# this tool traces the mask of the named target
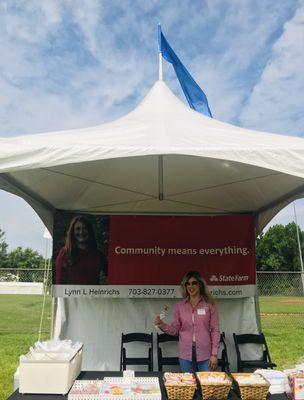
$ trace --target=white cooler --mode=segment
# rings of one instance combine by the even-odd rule
[[[19,393],[46,394],[65,394],[69,391],[75,380],[81,371],[82,355],[82,347],[76,352],[63,353],[55,352],[42,352],[44,351],[35,352],[34,357],[27,353],[25,360],[20,360],[19,371]]]

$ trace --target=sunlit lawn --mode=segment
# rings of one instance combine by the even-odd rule
[[[12,392],[13,388],[13,376],[19,362],[19,355],[27,352],[29,348],[37,340],[43,297],[36,295],[0,295],[0,400],[7,399]],[[304,305],[303,298],[267,297],[262,297],[260,301],[261,319],[263,332],[265,333],[273,361],[277,363],[279,369],[286,367],[295,365],[299,358],[304,356]],[[51,317],[51,297],[47,298],[45,317],[43,321],[43,334],[42,339],[46,339],[49,337]]]
[[[266,337],[267,341],[273,361],[277,364],[277,368],[281,369],[292,366],[302,357],[304,357],[304,297],[295,297],[291,298],[285,297],[260,297],[260,308],[262,329]]]
[[[19,362],[19,356],[26,353],[30,347],[37,341],[43,300],[43,296],[39,295],[0,295],[0,400],[7,399],[13,390],[13,377]],[[43,321],[42,330],[43,333],[41,339],[46,339],[49,337],[51,318],[51,299],[48,295]]]

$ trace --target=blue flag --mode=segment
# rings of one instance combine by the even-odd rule
[[[203,114],[212,118],[212,115],[209,107],[207,98],[205,94],[195,81],[172,49],[161,31],[160,25],[158,25],[158,38],[159,50],[167,61],[172,64],[178,79],[189,104],[191,108]]]

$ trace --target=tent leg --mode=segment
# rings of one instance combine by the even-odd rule
[[[54,339],[55,321],[56,319],[57,307],[57,297],[53,297],[52,295],[52,299],[51,316],[51,320],[50,335],[51,339]]]
[[[258,293],[256,293],[254,297],[255,305],[256,321],[258,329],[259,334],[260,333],[262,332],[261,321],[260,314],[259,297]]]

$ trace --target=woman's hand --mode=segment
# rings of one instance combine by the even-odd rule
[[[214,371],[217,367],[218,361],[216,356],[212,355],[209,360],[208,367],[209,365],[209,370],[212,371]]]
[[[159,315],[157,316],[156,317],[154,321],[154,325],[157,326],[158,326],[164,323],[162,319],[161,319]]]

